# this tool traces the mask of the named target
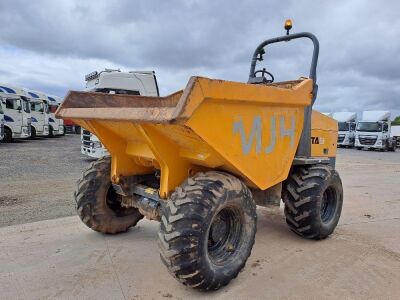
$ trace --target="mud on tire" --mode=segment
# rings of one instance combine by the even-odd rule
[[[191,287],[202,290],[215,290],[229,283],[239,272],[244,266],[253,246],[256,230],[256,207],[250,191],[240,180],[233,176],[225,173],[212,171],[205,173],[200,173],[188,179],[172,194],[170,198],[162,208],[159,238],[160,257],[172,275],[180,282]]]
[[[139,220],[144,216],[135,208],[125,208],[120,205],[121,200],[119,195],[115,192],[111,184],[110,175],[110,169],[111,161],[109,157],[104,157],[90,164],[88,168],[84,171],[80,180],[78,180],[77,187],[74,196],[76,203],[77,212],[83,223],[93,230],[104,233],[113,234],[127,231],[131,227],[135,226]]]
[[[307,167],[298,167],[289,177],[284,183],[283,187],[282,198],[285,204],[285,211],[286,221],[290,229],[300,236],[311,239],[323,239],[330,235],[336,227],[340,218],[343,200],[343,194],[342,183],[338,173],[331,167],[327,165],[315,165]]]

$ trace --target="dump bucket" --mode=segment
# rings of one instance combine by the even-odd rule
[[[99,93],[71,91],[56,113],[58,117],[71,119],[82,127],[94,133],[109,151],[112,157],[111,178],[114,183],[118,183],[120,177],[150,173],[160,169],[160,197],[165,198],[186,178],[200,170],[217,169],[232,173],[241,178],[249,185],[264,190],[286,179],[293,161],[302,131],[304,118],[304,107],[310,105],[312,97],[312,80],[305,78],[294,81],[259,85],[208,79],[200,77],[192,77],[184,90],[165,97],[151,97],[128,95],[115,95]]]

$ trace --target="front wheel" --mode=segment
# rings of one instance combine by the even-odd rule
[[[48,137],[54,137],[54,134],[53,129],[50,125],[49,129],[49,133]]]
[[[328,165],[318,165],[307,167],[298,167],[289,177],[284,183],[283,188],[282,198],[285,204],[285,211],[286,221],[290,229],[297,234],[303,237],[311,239],[323,239],[333,233],[338,223],[341,213],[343,201],[343,194],[342,183],[338,173],[333,168]]]
[[[11,143],[13,140],[12,135],[12,131],[8,128],[4,128],[4,136],[2,142],[7,143]]]
[[[78,214],[84,224],[95,231],[111,234],[114,234],[127,231],[131,227],[135,226],[139,220],[143,218],[137,208],[126,208],[121,206],[122,197],[115,192],[111,184],[110,175],[111,161],[109,157],[105,157],[93,162],[89,166],[84,172],[77,184],[77,189],[74,194]]]
[[[36,130],[32,125],[31,128],[31,132],[30,139],[35,139],[36,137]]]
[[[215,290],[228,284],[232,279],[236,277],[245,264],[251,252],[254,242],[256,230],[256,206],[250,191],[240,180],[233,176],[225,173],[212,171],[214,172],[200,173],[186,180],[171,196],[167,203],[162,207],[159,237],[160,256],[170,273],[180,282],[191,287],[202,290]]]

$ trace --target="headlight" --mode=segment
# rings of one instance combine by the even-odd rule
[[[101,148],[102,146],[100,142],[96,141],[94,142],[92,142],[93,149],[94,148]]]

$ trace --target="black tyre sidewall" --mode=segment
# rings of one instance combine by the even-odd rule
[[[112,189],[110,177],[110,158],[103,158],[93,162],[83,174],[82,178],[78,182],[78,189],[74,194],[76,201],[78,214],[83,222],[90,228],[98,232],[109,233],[113,234],[126,231],[137,223],[143,217],[136,208],[122,208],[117,212],[111,209],[108,205],[106,200],[106,196],[110,188]]]
[[[30,138],[32,139],[36,138],[36,130],[32,125],[31,128],[31,134]]]
[[[330,235],[335,230],[340,218],[343,202],[343,192],[342,183],[338,173],[332,167],[325,165],[317,165],[309,167],[300,167],[295,170],[284,183],[282,196],[285,204],[285,211],[286,221],[292,231],[301,236],[306,238],[317,239],[323,239]],[[321,210],[323,202],[323,195],[328,188],[333,190],[333,196],[336,198],[334,210],[331,214],[328,221],[323,222],[321,215]]]
[[[343,191],[342,184],[340,178],[334,169],[331,174],[321,187],[318,198],[317,203],[315,222],[316,223],[312,225],[319,231],[321,236],[325,237],[331,234],[335,229],[339,221],[341,213],[343,201]],[[321,210],[323,195],[328,188],[333,188],[335,192],[336,200],[336,205],[335,209],[334,214],[331,218],[328,223],[323,223],[320,212]]]
[[[6,143],[11,143],[13,139],[12,138],[12,133],[11,129],[7,128],[4,128],[4,136],[2,141]]]
[[[172,194],[171,199],[162,205],[159,239],[160,252],[161,258],[171,274],[182,283],[201,290],[215,290],[227,284],[236,277],[245,264],[247,259],[250,255],[254,242],[257,222],[256,207],[249,189],[238,179],[232,175],[220,172],[213,171],[205,173],[201,173],[187,180]],[[237,214],[243,222],[238,245],[241,245],[221,264],[217,266],[208,254],[208,237],[213,218],[225,207],[234,208]]]
[[[207,276],[217,278],[218,281],[224,282],[231,279],[242,267],[243,261],[246,261],[251,252],[251,247],[248,246],[254,243],[256,220],[254,217],[254,210],[252,202],[252,199],[242,194],[238,194],[233,191],[228,191],[227,196],[222,198],[223,200],[211,211],[210,211],[204,224],[204,230],[205,234],[199,240],[200,244],[199,249],[199,260],[203,260],[200,265],[204,266],[203,271]],[[229,259],[228,263],[221,266],[214,264],[208,254],[208,238],[209,232],[213,219],[220,211],[227,207],[232,207],[239,210],[241,215],[242,229],[243,230],[240,245],[240,249],[235,250],[235,255]]]

